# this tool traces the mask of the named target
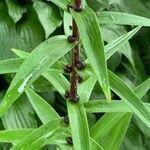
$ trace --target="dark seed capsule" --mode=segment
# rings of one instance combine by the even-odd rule
[[[64,116],[64,118],[63,118],[65,123],[68,124],[69,124],[69,117],[68,116]]]
[[[67,144],[72,145],[73,145],[72,137],[68,137],[66,138]]]
[[[73,69],[71,65],[65,65],[64,68],[64,72],[67,73],[71,73]]]
[[[79,61],[77,64],[77,69],[79,70],[83,70],[84,69],[86,65],[84,61]]]
[[[78,39],[74,36],[71,35],[67,37],[68,42],[71,43],[75,42],[75,41]]]
[[[66,99],[70,97],[70,92],[68,91],[66,91],[64,95],[64,96]]]
[[[83,77],[79,74],[78,75],[78,83],[81,83],[83,81]]]
[[[77,12],[83,11],[82,10],[81,4],[77,4],[72,8]]]
[[[78,95],[74,96],[71,96],[70,94],[70,99],[73,103],[77,103],[79,100],[80,99]]]

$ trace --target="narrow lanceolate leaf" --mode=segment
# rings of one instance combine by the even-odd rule
[[[11,49],[11,51],[21,58],[26,58],[29,54],[29,52],[24,51],[17,49],[13,49],[15,48]]]
[[[121,46],[127,42],[128,42],[128,40],[132,38],[140,29],[141,27],[140,26],[136,28],[125,34],[124,34],[115,40],[111,43],[107,44],[105,47],[106,54],[106,58],[107,60],[117,51],[118,51]]]
[[[126,113],[107,113],[103,116],[101,117],[91,129],[90,131],[91,135],[92,138],[97,141],[100,139],[101,139],[106,136],[109,132],[114,126]]]
[[[18,68],[20,67],[24,60],[25,59],[17,58],[11,58],[13,59],[4,60],[0,61],[0,74],[12,73],[17,72]]]
[[[117,123],[105,137],[101,140],[100,141],[99,143],[103,146],[104,150],[112,150],[112,146],[114,150],[119,150],[121,144],[128,128],[129,124],[131,119],[132,113],[126,113]]]
[[[125,13],[117,12],[112,12],[108,11],[106,12],[101,12],[97,13],[97,16],[100,24],[117,24],[130,25],[145,26],[150,26],[150,19],[139,16],[134,15]]]
[[[109,82],[107,73],[107,69],[105,56],[104,49],[103,41],[101,35],[100,29],[97,18],[96,18],[95,14],[90,8],[86,7],[83,9],[84,10],[80,12],[76,12],[72,10],[71,11],[71,12],[78,26],[81,39],[84,48],[88,57],[88,59],[94,71],[101,86],[104,92],[106,97],[109,101],[111,100],[111,96],[109,86]],[[83,27],[84,25],[84,29]]]
[[[19,69],[10,86],[0,106],[0,116],[2,116],[5,112],[18,97],[22,94],[24,90],[26,85],[30,85],[34,81],[46,70],[71,49],[72,49],[75,44],[72,44],[68,43],[65,36],[57,36],[52,38],[51,38],[42,43],[36,48],[32,52],[23,63]]]
[[[64,12],[63,19],[64,29],[65,35],[69,35],[68,36],[72,34],[72,29],[71,31],[70,26],[72,26],[72,15],[71,17],[70,13],[66,12]]]
[[[67,102],[67,106],[69,118],[69,120],[71,128],[72,135],[74,148],[76,150],[80,150],[85,149],[90,150],[90,138],[88,126],[86,115],[86,113],[83,106],[82,101],[83,100],[79,100],[82,102],[79,102],[76,104],[73,103],[68,100]],[[61,74],[52,73],[52,71],[51,71],[47,70],[49,71],[44,72],[43,75],[47,80],[51,82],[51,84],[58,90],[60,94],[64,95],[64,94],[66,90],[69,90],[69,83],[65,77]]]
[[[73,103],[68,101],[67,104],[68,111],[70,124],[72,134],[73,138],[74,148],[76,150],[81,150],[85,149],[87,150],[91,150],[90,143],[90,137],[88,127],[87,119],[85,110],[82,103],[80,101],[76,104]]]
[[[37,150],[44,146],[44,144],[48,137],[50,140],[50,136],[52,138],[54,135],[59,133],[59,134],[63,131],[64,127],[63,123],[61,119],[55,119],[51,121],[35,130],[28,135],[22,140],[15,145],[11,150],[16,150],[27,149],[25,150],[29,149],[32,150],[36,149]]]
[[[107,100],[92,100],[84,104],[84,106],[86,110],[86,112],[91,113],[107,112],[114,112],[112,113],[117,112],[133,112],[133,111],[124,101],[120,100],[114,100],[110,103],[112,104],[107,105],[109,104],[105,101]],[[150,104],[148,103],[143,103],[145,107],[146,107],[149,112],[150,112]]]
[[[57,90],[60,94],[64,95],[65,93],[65,91],[69,90],[69,83],[67,79],[60,73],[57,73],[50,70],[48,70],[44,72],[43,75]]]
[[[84,104],[84,108],[85,107],[87,112],[91,113],[106,112],[133,112],[133,111],[124,101],[120,100],[113,100],[111,104],[107,105],[109,104],[105,101],[107,100],[92,100]],[[149,78],[146,80],[141,84],[134,89],[135,94],[141,99],[146,93],[150,88],[150,78]],[[150,103],[143,103],[145,107],[146,107],[149,112],[150,110]]]
[[[98,144],[95,140],[91,138],[91,149],[94,150],[104,150],[103,147]]]
[[[0,142],[3,142],[15,144],[20,141],[27,135],[34,131],[34,129],[16,129],[18,130],[14,129],[12,130],[4,130],[0,131]]]
[[[148,111],[140,100],[133,91],[134,90],[132,90],[118,77],[113,73],[109,71],[109,79],[112,90],[119,96],[120,96],[125,103],[129,106],[140,119],[150,128],[150,112],[148,112]]]
[[[28,95],[29,100],[32,105],[38,116],[42,122],[44,124],[54,119],[58,119],[59,117],[59,116],[55,110],[42,98],[31,89],[29,88],[27,88],[26,91],[27,97]]]

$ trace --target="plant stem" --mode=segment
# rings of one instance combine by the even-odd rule
[[[74,4],[77,5],[81,5],[81,0],[74,0]]]
[[[78,74],[76,70],[77,63],[79,62],[79,57],[80,45],[78,44],[73,48],[72,53],[72,66],[73,70],[70,77],[70,84],[71,82],[70,87],[70,98],[73,100],[75,100],[77,96],[77,88],[78,78]],[[79,35],[78,28],[76,24],[74,18],[72,23],[73,25],[72,31],[73,29],[73,36],[77,38],[78,41],[79,39]]]

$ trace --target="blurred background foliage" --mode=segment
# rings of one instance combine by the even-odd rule
[[[11,50],[13,48],[19,49],[29,52],[46,39],[54,35],[59,35],[64,34],[63,21],[63,12],[57,7],[49,1],[43,0],[1,0],[0,3],[0,60],[16,57]],[[133,88],[143,82],[150,74],[150,32],[149,28],[143,27],[130,41],[120,48],[120,50],[113,55],[108,61],[108,68],[114,72]],[[2,129],[31,128],[40,126],[41,124],[33,109],[27,99],[26,95],[22,95],[2,118],[0,122],[0,128]],[[113,11],[124,12],[150,18],[150,0],[87,0],[88,5],[96,12],[107,11]],[[139,119],[134,116],[133,117],[122,145],[120,149],[123,150],[150,150],[150,131]],[[50,103],[61,116],[65,116],[67,114],[65,101],[63,101],[61,96],[44,78],[40,77],[34,84],[36,91],[39,94]],[[104,43],[105,44],[109,43],[118,37],[134,28],[133,26],[125,26],[119,25],[105,24],[101,26]],[[0,99],[2,99],[14,75],[13,74],[0,75]],[[103,97],[98,86],[95,84],[94,90],[91,96],[92,99]],[[87,116],[91,125],[104,114],[91,114]],[[0,143],[0,150],[9,149],[9,144]],[[143,101],[150,99],[150,91],[148,94],[143,97]],[[66,61],[70,61],[67,55],[64,59]],[[86,55],[82,51],[82,58]],[[56,149],[52,147],[47,147],[47,149]]]

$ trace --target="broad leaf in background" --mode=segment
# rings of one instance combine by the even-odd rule
[[[11,16],[15,23],[20,20],[24,12],[25,13],[27,10],[27,8],[19,6],[19,5],[16,1],[10,0],[6,0],[6,1],[8,8],[9,15]]]
[[[59,12],[58,8],[51,4],[47,5],[49,4],[41,1],[34,1],[34,5],[33,6],[35,10],[36,11],[41,24],[42,24],[42,25],[44,29],[46,38],[48,38],[51,33],[58,27],[60,26],[62,22]]]
[[[36,128],[37,126],[37,121],[35,117],[35,113],[33,109],[28,101],[26,96],[24,95],[22,95],[22,96],[18,98],[18,99],[10,108],[2,117],[1,119],[2,119],[3,124],[6,130],[7,129],[11,129],[26,128]]]
[[[139,0],[134,0],[130,1],[124,0],[118,0],[117,2],[116,0],[115,8],[116,6],[117,10],[119,10],[123,12],[129,13],[141,16],[149,18],[150,15],[149,8],[146,8],[144,5],[143,1]],[[115,0],[110,0],[113,1]],[[133,8],[134,5],[134,10]]]
[[[125,31],[124,27],[116,25],[110,24],[112,25],[106,24],[108,25],[104,25],[100,28],[102,29],[102,34],[104,41],[106,41],[108,44],[111,43],[124,34],[127,34],[126,29]],[[132,65],[134,67],[135,65],[134,64],[133,53],[130,45],[129,42],[126,42],[126,43],[118,48],[119,52],[123,54],[129,61]]]
[[[5,112],[23,92],[26,85],[29,84],[29,80],[31,85],[33,81],[34,81],[46,70],[52,65],[72,48],[75,44],[76,43],[72,44],[68,43],[65,36],[57,36],[52,38],[51,38],[42,43],[36,48],[34,50],[25,61],[24,61],[12,82],[0,106],[0,116],[2,116]],[[28,66],[28,68],[25,67]]]
[[[1,43],[0,52],[0,60],[4,59],[11,58],[14,56],[10,49],[13,48],[23,49],[29,51],[33,50],[35,47],[41,43],[44,37],[43,29],[38,20],[35,13],[32,9],[29,9],[27,14],[22,18],[25,20],[17,22],[17,25],[15,25],[11,18],[9,16],[7,12],[7,7],[3,1],[1,1],[0,4],[3,7],[0,7],[0,45]]]
[[[117,12],[113,12],[107,11],[109,12],[102,12],[96,13],[100,24],[115,24],[128,25],[143,26],[148,26],[149,28],[150,24],[150,19],[139,16],[134,15],[125,13]]]
[[[109,84],[107,72],[107,68],[105,56],[104,49],[103,41],[101,36],[100,27],[99,27],[97,19],[94,13],[90,8],[86,7],[84,10],[79,13],[72,10],[71,11],[72,14],[78,26],[82,43],[83,43],[84,51],[85,49],[89,61],[94,71],[97,76],[99,82],[104,92],[106,97],[109,101],[111,100],[111,96],[109,86]],[[83,27],[84,25],[84,29]]]

